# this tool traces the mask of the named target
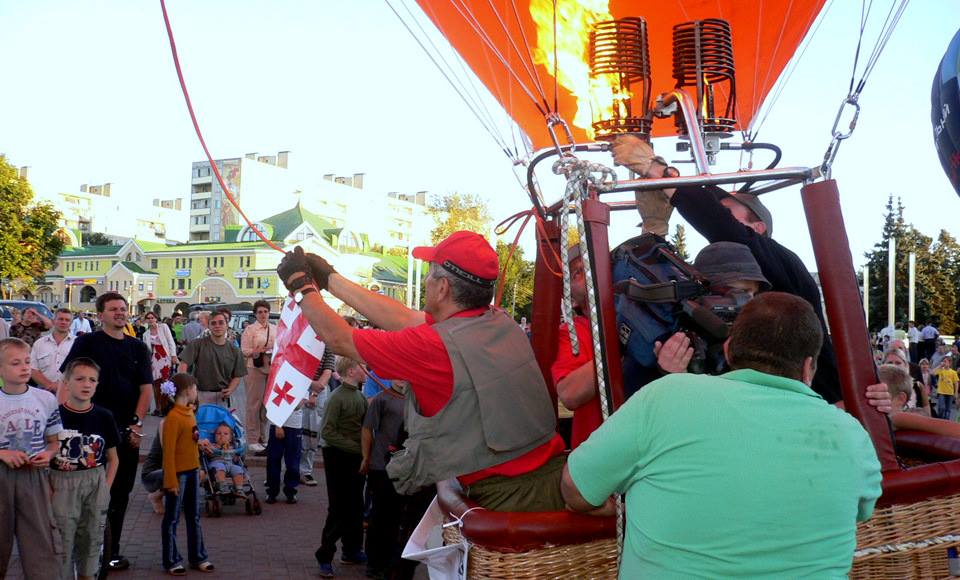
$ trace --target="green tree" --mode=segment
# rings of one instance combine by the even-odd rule
[[[432,200],[429,210],[437,225],[431,232],[432,243],[437,243],[455,231],[464,230],[476,232],[482,235],[489,231],[492,220],[487,203],[477,194],[463,194],[455,192]]]
[[[113,241],[106,235],[100,232],[93,232],[88,235],[83,236],[82,243],[85,246],[102,246],[113,245]]]
[[[60,228],[59,224],[62,214],[49,203],[41,203],[31,207],[28,211],[23,224],[23,241],[24,249],[29,253],[30,271],[35,272],[44,272],[55,268],[65,245],[64,238],[58,232]]]
[[[684,226],[681,224],[676,224],[675,233],[670,240],[676,251],[677,255],[685,261],[689,261],[690,257],[687,250],[685,230]]]
[[[899,197],[895,203],[891,194],[888,199],[881,239],[866,256],[870,269],[870,279],[868,285],[870,293],[870,309],[869,313],[872,329],[876,330],[887,325],[888,245],[890,238],[895,240],[896,257],[894,266],[896,299],[894,311],[896,321],[906,321],[908,316],[909,284],[909,254],[914,253],[916,257],[916,289],[915,318],[919,322],[932,318],[938,320],[941,330],[945,333],[953,332],[957,325],[958,297],[956,282],[960,273],[960,247],[948,232],[942,231],[936,242],[905,221],[904,214],[905,209]]]
[[[502,298],[497,306],[502,308],[517,320],[525,316],[528,320],[532,319],[532,302],[534,286],[534,263],[523,258],[523,248],[517,247],[508,265],[507,258],[510,253],[511,245],[498,240],[496,247],[501,269],[506,265],[504,276]]]
[[[63,247],[63,242],[55,233],[60,214],[47,204],[32,206],[33,192],[28,181],[20,177],[18,171],[0,154],[0,241],[0,284],[2,295],[6,298],[7,286],[15,281],[22,287],[32,286],[32,280],[41,276],[56,263],[56,259]]]

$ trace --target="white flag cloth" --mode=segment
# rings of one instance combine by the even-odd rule
[[[264,395],[264,403],[268,420],[274,425],[282,426],[300,402],[307,394],[310,383],[320,366],[325,346],[310,326],[298,305],[288,296],[281,311],[281,318],[277,330],[270,373]]]

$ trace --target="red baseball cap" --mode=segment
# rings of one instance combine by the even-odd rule
[[[489,287],[493,286],[499,274],[499,260],[495,251],[487,241],[479,234],[468,231],[458,231],[453,233],[434,247],[415,247],[412,252],[413,257],[439,265],[445,269],[461,278],[479,285]]]

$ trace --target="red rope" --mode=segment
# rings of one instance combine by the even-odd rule
[[[165,4],[165,0],[160,0],[161,7],[170,45],[174,63],[184,98],[195,130],[200,143],[221,188],[229,201],[247,224],[263,242],[272,248],[285,254],[285,251],[264,235],[245,214],[232,193],[227,186],[206,144],[196,117],[181,68],[172,29]]]
[[[501,235],[513,227],[520,218],[524,218],[522,223],[516,235],[504,264],[502,264],[497,286],[497,294],[495,304],[499,306],[505,289],[503,284],[508,266],[513,257],[520,238],[531,217],[535,218],[536,227],[542,238],[547,240],[547,235],[543,219],[534,207],[513,215],[500,222],[495,228],[496,234]],[[550,245],[550,253],[544,255],[543,264],[550,273],[557,277],[562,277],[562,266],[560,257],[556,250]],[[551,254],[555,261],[556,267],[550,262]]]
[[[522,233],[534,212],[531,210],[526,210],[509,217],[496,226],[497,233],[502,234],[515,224],[521,217],[525,215],[523,222],[519,228],[506,259],[501,269],[497,284],[497,294],[495,303],[498,307],[501,303],[504,290],[504,282],[507,270],[518,245],[519,239]]]

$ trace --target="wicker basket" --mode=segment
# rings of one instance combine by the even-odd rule
[[[857,534],[857,550],[915,542],[922,542],[951,535],[960,535],[960,494],[950,496],[934,498],[911,504],[900,504],[876,510],[871,519],[858,525]],[[850,578],[877,580],[901,580],[907,578],[945,578],[950,576],[947,558],[947,548],[960,545],[960,541],[950,541],[924,546],[914,546],[888,553],[870,554],[855,558]]]
[[[551,578],[569,578],[606,580],[617,577],[617,547],[615,539],[607,539],[580,544],[549,546],[537,549],[513,553],[497,551],[471,544],[468,557],[468,579],[524,579],[537,580]],[[459,528],[453,526],[443,530],[445,544],[458,543],[462,540]]]

